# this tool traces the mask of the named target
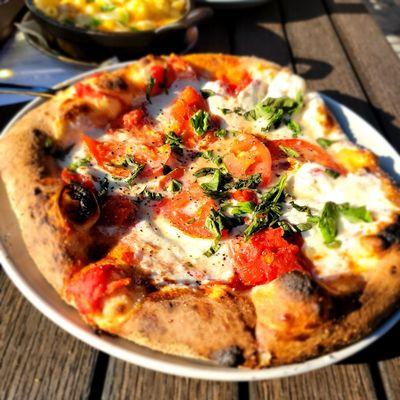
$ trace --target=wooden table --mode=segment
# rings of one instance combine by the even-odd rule
[[[178,378],[131,365],[101,353],[82,343],[57,327],[32,307],[19,293],[2,271],[0,273],[0,399],[147,399],[286,399],[400,399],[400,325],[372,346],[348,361],[307,374],[290,378],[252,383],[222,383]],[[400,63],[379,29],[364,7],[361,0],[283,0],[273,2],[255,9],[219,14],[200,29],[200,39],[195,51],[208,51],[261,56],[291,68],[307,80],[309,88],[322,91],[356,111],[382,132],[396,146],[400,146]],[[10,106],[2,109],[0,119],[3,125],[19,107]]]

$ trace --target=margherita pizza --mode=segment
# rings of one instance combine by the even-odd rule
[[[213,54],[198,54],[185,56],[147,57],[112,72],[98,72],[62,91],[23,117],[0,141],[0,171],[29,251],[41,272],[64,300],[77,309],[89,325],[162,352],[212,361],[224,366],[260,367],[295,362],[333,351],[366,335],[397,307],[400,296],[400,191],[380,169],[373,154],[350,143],[318,94],[306,92],[304,81],[286,69],[260,59]]]

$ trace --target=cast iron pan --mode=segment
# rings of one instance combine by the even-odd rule
[[[34,6],[33,0],[26,0],[26,4],[33,17],[41,27],[43,34],[50,44],[59,48],[70,56],[82,59],[100,61],[115,56],[122,60],[128,60],[148,53],[159,54],[173,51],[175,43],[182,43],[187,29],[212,16],[212,9],[206,7],[194,8],[194,0],[187,0],[188,10],[182,18],[174,23],[163,26],[154,30],[131,32],[108,32],[84,29],[70,24],[62,23],[48,16]]]

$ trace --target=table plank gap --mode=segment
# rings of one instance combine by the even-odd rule
[[[382,383],[388,400],[398,400],[400,395],[400,357],[394,358],[394,357],[378,363],[378,367],[381,374]],[[398,337],[397,342],[398,344]]]
[[[87,400],[97,400],[101,398],[104,387],[105,380],[107,372],[110,356],[102,352],[98,352],[98,354],[95,366],[91,380],[91,386],[89,395]]]
[[[370,372],[373,382],[375,391],[378,399],[381,400],[386,400],[387,398],[386,393],[383,382],[382,376],[377,363],[373,362],[372,362],[370,363],[369,364],[369,368]]]
[[[95,366],[97,352],[74,338],[51,322],[23,298],[1,269],[0,274],[0,313],[1,317],[0,330],[0,372],[2,388],[0,398],[9,399],[74,399],[87,398],[89,392],[92,373]]]

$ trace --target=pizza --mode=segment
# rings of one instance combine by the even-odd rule
[[[183,56],[148,56],[112,71],[95,72],[36,107],[15,123],[0,141],[1,175],[27,247],[42,274],[66,302],[76,309],[88,325],[101,332],[106,332],[161,352],[209,361],[224,366],[258,368],[301,361],[336,350],[365,336],[398,307],[400,296],[400,190],[380,168],[374,154],[350,142],[318,93],[307,93],[304,81],[285,68],[258,58],[213,54],[198,54]]]

